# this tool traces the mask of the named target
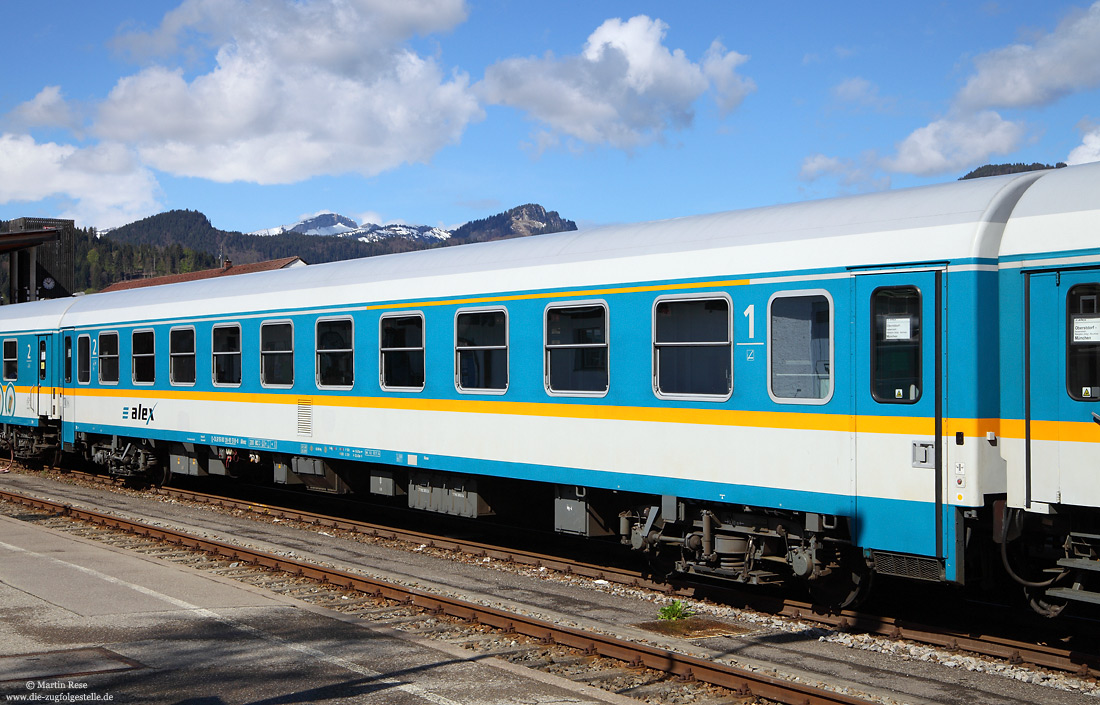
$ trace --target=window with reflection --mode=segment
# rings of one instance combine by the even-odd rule
[[[321,387],[351,387],[354,382],[354,360],[353,327],[351,319],[318,320],[316,327],[316,364],[317,384]]]
[[[732,355],[730,305],[725,298],[695,300],[675,299],[657,301],[654,311],[654,375],[658,393],[664,395],[684,395],[718,397],[726,397],[732,392]]]
[[[607,308],[601,304],[548,308],[546,312],[545,347],[546,382],[549,391],[559,393],[600,394],[607,392],[609,384],[607,326]]]
[[[921,397],[922,356],[921,351],[921,295],[917,287],[878,288],[871,296],[872,334],[871,369],[872,395],[875,400],[882,403],[916,403]]]
[[[152,384],[155,380],[155,336],[152,330],[132,332],[132,379],[135,384]]]
[[[117,383],[119,379],[119,337],[117,333],[99,333],[98,346],[99,379],[100,383]]]
[[[828,298],[822,295],[791,295],[775,297],[770,304],[770,386],[772,395],[779,399],[804,400],[821,400],[830,397],[832,389],[831,311]]]
[[[506,390],[508,383],[507,315],[504,310],[461,312],[456,316],[456,363],[458,387],[462,390]]]
[[[215,326],[212,331],[212,351],[213,381],[215,385],[228,386],[240,386],[242,374],[241,359],[241,330],[239,325],[227,325],[225,326]]]
[[[6,339],[3,343],[3,379],[9,381],[17,380],[18,374],[18,341],[15,339]]]
[[[77,349],[77,379],[78,383],[85,384],[90,383],[91,357],[91,349],[90,336],[84,335],[78,336]]]
[[[260,343],[261,382],[265,386],[274,386],[289,387],[293,385],[294,377],[293,327],[290,322],[266,323],[261,324]]]
[[[422,390],[425,382],[424,361],[424,319],[420,314],[383,316],[380,321],[380,370],[381,386],[388,390]]]
[[[169,366],[170,382],[175,385],[190,385],[195,383],[196,377],[196,363],[195,332],[193,328],[177,328],[171,330],[169,342],[170,352]]]
[[[1093,401],[1100,397],[1100,284],[1090,283],[1072,287],[1067,294],[1067,364],[1067,389],[1071,398],[1081,401]]]

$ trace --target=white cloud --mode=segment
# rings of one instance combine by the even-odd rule
[[[171,174],[200,177],[223,182],[290,183],[323,174],[356,173],[371,176],[405,163],[426,162],[439,150],[458,141],[468,123],[483,116],[464,73],[446,75],[433,57],[421,57],[404,46],[413,35],[448,30],[466,18],[463,0],[424,0],[395,3],[382,0],[335,0],[284,4],[231,0],[190,0],[166,15],[160,27],[149,34],[127,34],[119,43],[138,53],[160,46],[185,53],[197,36],[217,46],[214,69],[193,78],[186,77],[184,69],[155,66],[119,80],[98,111],[92,130],[100,138],[134,144],[145,163]]]
[[[826,174],[839,173],[846,169],[846,161],[835,157],[830,157],[823,154],[817,154],[804,158],[798,178],[804,181],[812,181]]]
[[[880,97],[878,86],[872,82],[861,77],[851,77],[836,85],[831,90],[833,97],[839,101],[877,110],[884,110],[889,108],[893,103],[892,99]]]
[[[748,94],[756,90],[755,82],[750,78],[740,76],[736,72],[737,67],[748,61],[749,57],[734,51],[729,51],[716,39],[708,49],[703,62],[703,72],[712,83],[716,100],[723,115],[727,115],[737,108]]]
[[[1100,125],[1084,125],[1082,144],[1072,150],[1069,154],[1066,160],[1066,164],[1073,165],[1100,161]]]
[[[956,101],[961,108],[976,110],[994,107],[1019,107],[1045,105],[1073,92],[1100,86],[1100,1],[1087,9],[1071,15],[1052,32],[1040,37],[1032,44],[1016,44],[983,54],[975,60],[977,70],[958,94]]]
[[[156,197],[158,188],[152,173],[141,166],[127,148],[114,142],[83,148],[50,142],[38,143],[31,136],[4,134],[0,136],[0,203],[33,202],[51,198],[60,199],[64,204],[58,217],[71,218],[80,224],[104,227],[122,225],[155,211],[160,207]]]
[[[898,144],[896,156],[883,160],[882,166],[891,171],[922,175],[930,175],[967,169],[983,162],[992,154],[1007,154],[1015,149],[1024,137],[1025,129],[1022,124],[1005,120],[994,111],[985,111],[977,114],[966,114],[933,122],[916,130]]]
[[[641,15],[625,21],[616,18],[604,21],[589,37],[581,53],[559,59],[549,54],[542,58],[511,58],[490,66],[476,89],[486,102],[517,107],[548,128],[535,131],[534,138],[540,146],[554,145],[562,135],[589,144],[603,144],[628,149],[661,139],[665,131],[688,127],[694,119],[693,103],[713,85],[719,106],[725,113],[735,108],[755,84],[737,75],[736,68],[748,58],[712,43],[702,65],[690,61],[681,49],[669,50],[663,43],[668,25]]]
[[[798,177],[800,181],[811,183],[826,179],[833,179],[841,192],[860,192],[884,190],[890,187],[890,178],[881,174],[876,156],[871,152],[863,154],[859,161],[828,156],[820,153],[809,156],[803,160]]]
[[[1011,154],[1024,139],[1027,128],[1022,122],[1006,120],[991,108],[1019,108],[1047,105],[1067,95],[1100,86],[1100,0],[1088,8],[1071,14],[1052,31],[1042,35],[1029,44],[1014,44],[982,54],[975,59],[975,70],[954,98],[948,115],[914,131],[897,145],[896,155],[882,161],[881,167],[891,171],[927,175],[971,169],[987,161],[994,154]],[[1089,156],[1091,139],[1086,135],[1085,142],[1071,153],[1071,159],[1085,160]],[[859,85],[845,86],[852,95],[858,94]]]
[[[386,220],[379,212],[373,211],[364,211],[354,216],[357,221],[360,225],[373,224],[386,224]]]
[[[74,129],[78,126],[78,120],[72,108],[63,98],[59,86],[46,86],[34,98],[19,105],[8,115],[8,120],[15,126],[23,128],[38,127],[59,127]]]

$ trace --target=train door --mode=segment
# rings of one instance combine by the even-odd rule
[[[1025,495],[1025,507],[1030,509],[1034,503],[1100,506],[1100,268],[1025,273]]]
[[[855,303],[854,336],[855,484],[857,507],[857,541],[861,547],[889,554],[905,554],[937,558],[943,557],[943,459],[942,436],[943,394],[941,382],[943,361],[942,270],[930,270],[859,274],[854,279]],[[918,561],[914,570],[939,574],[939,562],[926,564]]]
[[[61,439],[63,443],[73,443],[75,439],[75,433],[73,425],[74,417],[74,402],[75,398],[72,393],[77,373],[77,345],[74,330],[68,329],[62,332],[62,370],[60,375],[61,385],[59,407],[62,435]]]
[[[33,356],[36,362],[35,367],[35,390],[32,396],[37,415],[53,418],[57,418],[58,400],[58,390],[51,365],[54,358],[54,351],[50,349],[56,338],[51,334],[37,334]]]

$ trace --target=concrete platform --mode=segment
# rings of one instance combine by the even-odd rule
[[[390,705],[438,705],[552,703],[625,703],[634,701],[450,647],[368,627],[350,618],[233,581],[0,515],[0,697],[26,695],[24,702],[170,703],[177,705],[222,705],[252,703],[374,703]]]

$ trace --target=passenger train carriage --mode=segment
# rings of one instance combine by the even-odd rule
[[[1098,601],[1086,578],[1099,568],[1100,424],[1100,163],[844,198],[510,240],[4,307],[0,311],[3,352],[3,437],[18,458],[51,458],[64,449],[124,476],[219,475],[261,469],[271,481],[335,492],[354,491],[397,498],[416,508],[465,516],[542,513],[559,533],[613,537],[668,560],[678,571],[749,583],[804,579],[821,600],[844,606],[861,597],[873,572],[959,584],[989,572],[987,557],[998,557],[1042,612],[1056,613],[1067,600]]]

